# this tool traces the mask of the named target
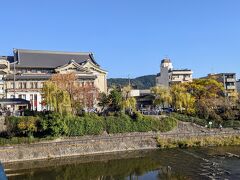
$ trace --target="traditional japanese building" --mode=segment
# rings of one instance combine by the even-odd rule
[[[52,75],[58,73],[70,73],[72,72],[76,74],[78,81],[83,85],[91,85],[97,88],[101,92],[107,92],[107,72],[101,68],[99,64],[96,62],[92,53],[84,52],[72,52],[50,51],[33,50],[19,49],[13,49],[13,56],[0,56],[0,98],[19,98],[31,101],[31,106],[32,110],[42,111],[45,108],[42,104],[43,99],[42,96],[42,91],[43,83],[51,78]]]

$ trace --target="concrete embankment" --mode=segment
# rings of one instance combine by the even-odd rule
[[[208,132],[186,133],[170,133],[172,132],[165,133],[130,133],[126,134],[108,135],[94,136],[71,138],[67,139],[63,139],[52,141],[21,145],[5,146],[0,147],[0,161],[4,163],[9,162],[26,161],[31,160],[46,159],[75,156],[84,155],[109,153],[125,151],[156,149],[158,148],[157,138],[166,138],[177,139],[194,137],[219,136],[223,137],[225,136],[240,135],[240,131],[233,131],[229,132]]]
[[[157,148],[156,138],[157,137],[149,134],[138,135],[132,134],[134,135],[121,135],[105,136],[83,137],[76,138],[64,139],[57,141],[53,141],[22,145],[6,146],[0,147],[0,161],[4,163],[7,162],[25,161],[30,160],[46,159],[63,157],[72,156],[94,154],[98,154],[115,152],[126,151],[138,150],[155,149]]]

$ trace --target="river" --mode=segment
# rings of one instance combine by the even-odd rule
[[[186,180],[191,179],[195,180],[210,179],[240,179],[240,160],[238,156],[240,155],[240,147],[208,147],[206,148],[176,149],[162,150],[136,151],[132,152],[116,153],[107,155],[87,156],[76,157],[56,159],[41,161],[33,161],[17,163],[4,164],[4,167],[9,180],[79,180],[138,180],[150,180],[161,179]]]

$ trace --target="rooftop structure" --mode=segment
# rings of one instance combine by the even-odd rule
[[[173,66],[171,60],[167,58],[166,58],[161,61],[160,71],[161,72],[157,74],[156,81],[156,85],[159,86],[169,87],[170,86],[173,84],[177,83],[190,82],[192,81],[192,76],[193,72],[189,69],[173,69]]]

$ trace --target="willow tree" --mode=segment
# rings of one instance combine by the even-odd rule
[[[171,88],[172,104],[172,105],[176,110],[180,110],[182,112],[184,108],[185,102],[184,104],[185,100],[185,96],[186,96],[185,94],[187,93],[185,88],[180,84],[175,84],[177,85],[173,85]]]
[[[129,84],[128,86],[125,86],[122,90],[122,99],[123,97],[122,104],[122,108],[124,111],[127,110],[129,111],[136,110],[136,100],[135,98],[131,96],[131,92],[132,88]]]
[[[155,105],[162,105],[163,109],[164,108],[166,104],[167,106],[171,104],[172,100],[172,95],[171,97],[170,91],[169,89],[161,86],[157,86],[152,88],[151,87],[151,92],[153,93],[155,97],[154,102]]]
[[[183,103],[182,103],[185,110],[186,114],[191,115],[195,114],[196,110],[195,102],[196,102],[195,98],[189,93],[185,93],[181,95],[183,96],[182,100],[183,98]]]
[[[53,75],[50,81],[56,85],[56,86],[69,94],[71,102],[71,106],[74,114],[77,114],[81,109],[88,108],[93,108],[93,106],[98,102],[96,102],[99,95],[99,93],[98,89],[94,86],[93,82],[80,82],[78,79],[77,75],[74,73],[68,73],[64,74],[57,74]]]
[[[60,88],[54,83],[50,81],[48,81],[44,83],[42,91],[44,100],[47,105],[49,109],[49,110],[57,112],[61,114],[61,115],[66,114],[68,114],[72,112],[70,95],[69,94],[68,92]]]

